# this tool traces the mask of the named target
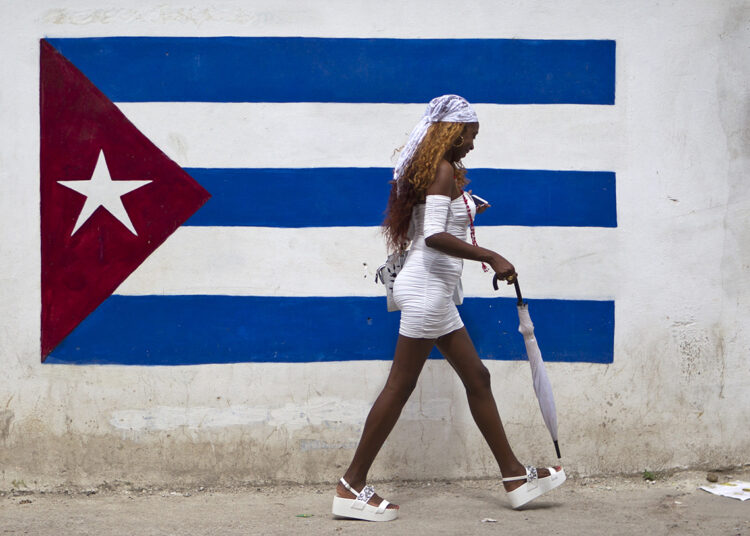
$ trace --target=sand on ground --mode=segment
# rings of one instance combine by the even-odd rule
[[[657,475],[653,483],[640,476],[570,478],[563,486],[519,511],[510,510],[498,480],[475,480],[414,482],[396,481],[375,483],[378,492],[401,505],[400,519],[386,524],[336,519],[330,514],[334,485],[282,485],[257,487],[169,489],[136,489],[126,484],[108,484],[89,490],[28,491],[23,489],[0,492],[0,535],[150,535],[302,535],[375,534],[402,535],[528,534],[585,536],[590,535],[693,535],[750,536],[750,502],[715,496],[697,488],[706,484],[706,472],[687,471],[668,475]],[[750,481],[750,467],[718,474],[721,482],[731,479]]]

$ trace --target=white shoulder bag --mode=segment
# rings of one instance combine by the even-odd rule
[[[376,284],[379,280],[385,285],[387,301],[387,308],[388,312],[399,310],[393,298],[393,286],[397,276],[404,264],[408,253],[408,249],[400,253],[396,251],[388,256],[385,263],[376,270],[375,280]]]
[[[385,286],[387,302],[387,311],[391,312],[399,310],[393,298],[393,286],[397,276],[405,263],[408,253],[408,249],[402,253],[394,252],[387,257],[386,262],[377,269],[375,275],[375,282],[381,281]],[[454,291],[453,300],[456,305],[461,305],[464,297],[461,278],[459,278],[458,283]]]

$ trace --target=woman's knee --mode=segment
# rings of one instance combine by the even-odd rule
[[[401,378],[397,379],[389,379],[386,383],[385,389],[391,392],[391,393],[400,403],[405,404],[408,399],[415,388],[417,383],[417,378]]]
[[[488,368],[481,363],[473,369],[465,380],[464,383],[468,394],[480,394],[491,391],[491,376]]]

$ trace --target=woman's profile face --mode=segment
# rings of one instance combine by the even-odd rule
[[[470,123],[466,125],[462,134],[464,140],[463,144],[455,149],[454,156],[455,160],[459,160],[466,156],[470,151],[474,149],[474,141],[478,135],[479,127],[479,123]]]

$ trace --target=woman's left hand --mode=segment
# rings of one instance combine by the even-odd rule
[[[486,203],[482,205],[476,205],[476,214],[480,214],[484,212],[485,210],[491,206],[491,204],[487,203]],[[468,190],[469,197],[470,196],[472,195],[472,190]]]

